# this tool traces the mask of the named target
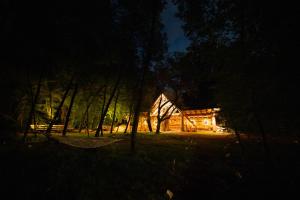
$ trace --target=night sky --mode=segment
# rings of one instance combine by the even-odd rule
[[[177,17],[175,15],[177,8],[173,3],[169,2],[166,6],[166,8],[162,14],[162,20],[164,24],[165,25],[164,30],[167,34],[168,40],[168,52],[170,53],[178,51],[185,51],[188,46],[190,42],[189,41],[185,36],[182,28],[183,22]]]

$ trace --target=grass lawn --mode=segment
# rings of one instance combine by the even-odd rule
[[[1,182],[1,196],[8,195],[9,199],[19,198],[24,199],[125,199],[169,199],[166,193],[167,189],[174,194],[173,199],[218,199],[222,198],[241,199],[258,199],[267,198],[271,195],[280,195],[287,198],[297,193],[300,181],[300,161],[299,157],[300,145],[292,140],[283,140],[276,138],[270,141],[272,157],[272,163],[266,163],[260,141],[255,138],[243,138],[246,149],[246,156],[242,159],[239,145],[233,136],[227,135],[193,134],[175,134],[170,133],[161,135],[149,134],[137,134],[136,154],[130,154],[130,136],[121,134],[115,135],[106,135],[107,140],[115,140],[115,142],[98,148],[78,148],[61,143],[41,141],[28,144],[2,144],[0,148],[1,164],[0,168]],[[88,138],[83,135],[70,134],[68,138]]]

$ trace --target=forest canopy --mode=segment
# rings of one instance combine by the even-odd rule
[[[190,1],[177,0],[171,1],[159,0],[149,1],[130,0],[101,1],[86,3],[47,1],[2,1],[0,6],[1,20],[1,81],[1,125],[7,128],[27,132],[30,124],[36,122],[49,124],[49,133],[53,124],[62,124],[80,129],[86,127],[96,130],[96,136],[103,132],[103,125],[124,123],[126,116],[132,115],[132,131],[136,133],[139,113],[148,110],[156,96],[167,89],[177,95],[178,104],[183,107],[186,101],[190,106],[220,107],[229,128],[249,133],[296,134],[299,117],[294,107],[299,100],[295,94],[298,86],[299,74],[297,70],[297,50],[299,46],[297,27],[297,7],[290,4],[283,4],[276,1],[270,3],[258,1],[216,0]],[[161,14],[171,2],[177,6],[176,16],[183,21],[183,27],[186,37],[191,41],[187,51],[168,53],[168,39],[164,29]]]

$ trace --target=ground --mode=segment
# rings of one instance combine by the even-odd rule
[[[25,145],[19,144],[2,144],[0,148],[1,163],[0,170],[2,189],[1,196],[9,195],[10,199],[20,198],[25,199],[144,199],[169,199],[170,191],[173,195],[173,199],[228,199],[259,199],[268,198],[272,195],[281,196],[288,199],[298,192],[300,174],[299,170],[300,164],[299,154],[300,146],[294,138],[288,138],[284,140],[280,138],[274,138],[270,139],[271,158],[266,161],[260,140],[256,137],[242,137],[246,149],[244,157],[241,156],[240,147],[234,136],[230,135],[193,134],[189,133],[181,134],[174,134],[170,133],[157,135],[144,133],[137,135],[137,146],[135,155],[130,152],[130,135],[105,135],[105,139],[98,139],[104,142],[96,148],[80,148],[59,142],[41,142],[33,141]],[[93,137],[71,135],[63,140],[83,141],[82,146],[86,147],[85,142],[89,140],[94,140]]]

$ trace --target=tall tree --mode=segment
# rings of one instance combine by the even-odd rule
[[[64,136],[66,136],[67,131],[69,123],[69,121],[70,117],[74,102],[76,96],[78,91],[78,85],[79,84],[75,83],[74,90],[71,98],[70,105],[69,105],[65,121],[64,126],[64,128],[62,134]]]
[[[74,77],[73,75],[69,83],[68,84],[66,89],[64,93],[60,103],[56,110],[56,111],[53,118],[50,122],[46,131],[45,134],[48,139],[50,138],[52,128],[55,123],[57,123],[58,119],[59,118],[61,114],[61,110],[63,106],[69,92],[72,86],[74,78]]]
[[[112,121],[110,131],[111,134],[113,131],[114,124],[115,122],[116,112],[119,95],[120,91],[119,88],[116,94],[114,106],[113,113]]]
[[[34,96],[34,98],[32,98],[31,105],[31,107],[29,115],[25,129],[23,139],[24,143],[25,142],[28,132],[30,128],[30,126],[32,123],[32,119],[36,117],[34,117],[35,115],[35,108],[38,100],[39,94],[40,96],[40,91],[42,83],[42,72],[41,72],[37,86],[36,92]],[[30,85],[32,91],[32,86],[30,83]],[[32,94],[33,96],[33,93]]]
[[[102,128],[105,118],[106,115],[108,111],[110,105],[112,101],[114,96],[115,96],[117,89],[118,89],[121,78],[121,70],[119,70],[119,73],[117,79],[114,84],[109,97],[106,103],[107,88],[105,88],[104,99],[101,115],[97,130],[96,129],[95,137],[99,137],[99,134],[101,130],[101,136],[103,136],[103,128]]]
[[[134,151],[135,147],[135,136],[137,132],[138,122],[142,104],[144,96],[144,89],[146,77],[152,62],[154,61],[157,56],[161,55],[164,46],[156,46],[161,43],[162,35],[160,31],[161,29],[160,16],[160,12],[162,11],[165,2],[160,0],[153,1],[147,1],[142,4],[138,4],[142,8],[136,7],[141,10],[138,12],[145,12],[143,13],[139,13],[143,19],[144,26],[142,30],[137,30],[141,32],[140,37],[141,44],[139,48],[141,49],[141,72],[140,77],[137,82],[137,88],[135,92],[136,100],[135,105],[134,103],[133,119],[131,135],[131,150]]]
[[[286,64],[283,60],[294,60],[291,55],[294,55],[292,48],[285,48],[290,45],[282,45],[285,44],[292,44],[289,39],[294,38],[292,33],[295,29],[294,10],[291,5],[285,4],[280,4],[276,1],[271,4],[259,1],[242,1],[238,0],[222,1],[213,0],[209,1],[190,1],[174,0],[179,9],[178,16],[185,21],[184,29],[192,43],[185,58],[192,56],[192,62],[190,66],[199,67],[199,71],[191,72],[197,75],[207,72],[214,72],[204,75],[214,82],[214,94],[217,104],[221,106],[224,114],[228,120],[228,125],[240,131],[253,133],[257,132],[261,134],[263,140],[264,148],[267,153],[267,149],[266,133],[273,134],[277,132],[278,125],[284,123],[286,116],[294,116],[292,121],[299,121],[299,118],[289,109],[280,109],[287,106],[287,100],[294,102],[293,98],[291,98],[288,87],[294,87],[295,83],[294,79],[289,79],[286,77],[293,77],[297,76],[292,68],[285,68]],[[282,37],[289,32],[291,37]],[[191,67],[187,68],[191,71]]]

